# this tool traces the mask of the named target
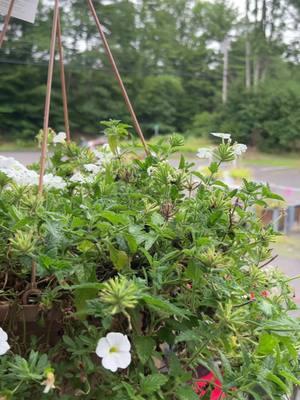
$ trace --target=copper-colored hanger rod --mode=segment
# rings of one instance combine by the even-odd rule
[[[5,18],[2,31],[0,33],[0,48],[1,48],[5,38],[9,25],[10,20],[12,15],[14,3],[15,3],[15,0],[10,0],[8,11],[6,16],[5,17]]]
[[[69,115],[68,106],[68,100],[66,88],[65,70],[64,65],[64,58],[62,41],[61,20],[60,11],[58,11],[57,33],[57,41],[59,54],[60,70],[61,85],[62,91],[63,106],[64,114],[64,118],[65,130],[67,139],[67,143],[70,143],[71,139],[70,132]]]
[[[55,0],[55,4],[54,11],[52,29],[50,47],[50,56],[48,69],[48,73],[46,94],[44,114],[43,135],[42,148],[41,153],[40,168],[39,185],[38,192],[40,196],[43,192],[43,184],[47,158],[48,136],[51,96],[53,76],[54,63],[55,53],[55,41],[57,33],[58,20],[59,12],[59,0]]]
[[[92,0],[87,0],[89,7],[94,19],[102,41],[114,73],[117,80],[121,89],[121,91],[128,109],[131,115],[132,120],[135,128],[140,138],[146,153],[149,154],[149,152],[142,130],[138,120],[131,102],[124,84],[113,56],[100,21],[97,14]]]

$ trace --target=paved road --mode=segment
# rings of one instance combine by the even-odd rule
[[[254,167],[253,170],[255,180],[269,183],[273,191],[283,196],[286,200],[288,204],[300,204],[300,170],[298,169],[285,168],[259,167]]]

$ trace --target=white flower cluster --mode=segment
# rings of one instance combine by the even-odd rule
[[[37,172],[28,169],[19,162],[13,158],[9,157],[0,156],[0,171],[10,178],[19,185],[24,186],[31,186],[38,185],[39,180],[39,176]],[[62,178],[51,174],[45,174],[44,177],[44,183],[45,187],[49,188],[62,189],[67,185]]]
[[[52,141],[54,145],[59,144],[64,144],[66,140],[66,133],[64,132],[60,132],[54,136]]]
[[[197,157],[203,159],[207,159],[211,161],[213,160],[214,153],[215,149],[213,148],[202,148],[198,150]],[[244,153],[247,151],[247,146],[243,144],[235,143],[231,147],[235,157],[239,157]],[[214,136],[222,139],[223,143],[227,139],[230,144],[231,142],[231,134],[227,133],[212,133],[210,134]]]
[[[106,164],[112,160],[114,156],[112,152],[109,149],[108,145],[104,144],[102,148],[102,151],[94,150],[93,151],[97,159],[95,164],[86,164],[82,167],[84,167],[85,173],[78,171],[75,172],[70,179],[71,182],[76,183],[84,184],[85,183],[92,183],[95,179],[99,172],[104,170]]]

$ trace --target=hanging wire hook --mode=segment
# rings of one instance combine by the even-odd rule
[[[59,0],[55,0],[55,5],[53,19],[51,39],[50,46],[50,56],[48,70],[48,74],[46,96],[44,114],[43,136],[41,156],[40,166],[39,185],[38,192],[40,196],[43,192],[43,187],[44,175],[46,167],[47,150],[48,144],[48,139],[49,119],[51,99],[51,95],[53,76],[54,63],[55,53],[55,40],[57,32],[58,21],[59,9]]]
[[[61,18],[61,14],[59,9],[58,13],[57,30],[57,42],[59,55],[60,69],[61,86],[62,90],[63,107],[64,113],[64,120],[66,135],[67,143],[70,143],[71,139],[70,134],[69,113],[68,108],[68,100],[66,88],[65,70],[64,65],[64,59],[63,48],[62,39]]]
[[[10,0],[8,11],[6,16],[5,17],[3,28],[1,32],[0,33],[0,48],[1,48],[5,38],[5,36],[7,32],[9,25],[10,20],[12,15],[14,3],[15,3],[15,0]]]
[[[89,7],[94,19],[102,41],[113,70],[113,71],[121,89],[121,91],[128,109],[131,115],[134,127],[141,140],[143,146],[147,155],[149,154],[149,152],[142,130],[129,97],[127,91],[125,87],[112,53],[107,40],[103,29],[100,21],[97,14],[92,0],[87,0]]]

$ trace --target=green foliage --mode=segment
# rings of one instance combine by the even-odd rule
[[[49,399],[97,398],[147,400],[193,400],[198,398],[193,385],[199,379],[197,372],[200,366],[213,372],[220,381],[228,399],[278,399],[289,394],[299,378],[300,323],[287,314],[295,308],[287,278],[277,270],[261,268],[272,258],[271,246],[275,234],[271,226],[264,227],[254,212],[255,206],[267,205],[267,199],[278,199],[266,186],[244,180],[240,189],[233,190],[217,179],[223,162],[234,158],[234,144],[225,138],[213,155],[218,161],[212,162],[205,177],[182,158],[177,169],[167,162],[168,157],[183,145],[182,136],[175,135],[163,143],[151,146],[151,154],[143,158],[134,146],[121,148],[115,153],[106,149],[95,153],[74,144],[56,144],[46,171],[62,178],[66,185],[61,188],[46,188],[42,198],[38,198],[36,185],[21,186],[6,180],[0,194],[0,278],[7,283],[0,293],[1,302],[8,302],[18,310],[22,307],[24,290],[30,286],[33,261],[36,266],[37,287],[41,290],[41,297],[29,299],[41,308],[35,323],[20,324],[12,312],[3,327],[7,332],[11,350],[0,358],[0,394],[16,399],[43,398],[41,383],[55,381],[47,395]],[[111,332],[118,332],[127,336],[131,344],[131,362],[127,369],[111,373],[95,354],[97,342]],[[127,127],[115,121],[105,122],[107,135],[127,135]],[[208,397],[213,388],[208,386]]]

